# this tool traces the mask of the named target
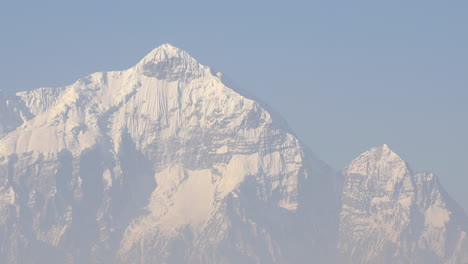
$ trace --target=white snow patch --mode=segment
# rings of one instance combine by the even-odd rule
[[[0,207],[3,207],[9,205],[14,205],[16,200],[16,194],[12,187],[10,186],[9,188],[5,189],[2,187],[0,190]]]
[[[110,169],[106,169],[103,174],[103,181],[105,186],[105,190],[109,190],[112,186],[113,181],[112,180],[112,176],[110,171],[108,170]]]
[[[426,210],[425,215],[425,224],[426,226],[439,227],[444,227],[446,223],[450,220],[450,214],[451,214],[446,208],[442,208],[437,206],[431,206]]]

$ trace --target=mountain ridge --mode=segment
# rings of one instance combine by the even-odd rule
[[[65,87],[36,89],[0,99],[8,103],[0,112],[0,238],[0,260],[9,263],[305,263],[311,260],[320,263],[386,263],[387,258],[396,263],[464,263],[468,258],[463,252],[468,246],[465,229],[466,213],[447,195],[433,174],[413,173],[406,163],[386,145],[370,149],[351,162],[340,177],[297,138],[282,118],[272,113],[261,103],[227,86],[220,75],[198,62],[186,52],[167,43],[153,50],[134,66],[126,70],[94,73]],[[405,252],[405,245],[411,245],[412,252]],[[359,248],[368,249],[367,254],[360,254]],[[357,240],[362,237],[368,238],[368,243]]]

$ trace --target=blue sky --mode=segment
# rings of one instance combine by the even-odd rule
[[[226,74],[241,87],[265,101],[282,114],[296,133],[321,158],[336,168],[342,167],[368,148],[386,143],[412,164],[415,170],[427,170],[436,172],[448,191],[468,209],[468,162],[468,1],[460,1],[192,1],[50,1],[18,1],[1,1],[0,16],[0,76],[3,90],[25,90],[38,87],[66,85],[92,72],[128,68],[156,46],[168,42],[186,50],[202,63]]]

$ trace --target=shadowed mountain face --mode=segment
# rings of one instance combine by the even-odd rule
[[[67,87],[39,89],[0,97],[0,236],[0,263],[13,263],[432,263],[462,263],[467,261],[466,215],[448,196],[432,174],[413,174],[399,157],[385,146],[370,150],[354,161],[343,173],[343,182],[323,163],[317,159],[290,131],[281,119],[273,115],[255,101],[226,86],[209,68],[200,64],[184,51],[167,44],[155,49],[132,68],[124,71],[95,73]]]

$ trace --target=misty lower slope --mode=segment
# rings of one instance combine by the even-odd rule
[[[155,49],[132,68],[122,71],[95,73],[63,88],[44,88],[0,97],[0,263],[351,263],[468,263],[467,217],[442,189],[432,174],[413,174],[401,159],[385,146],[371,150],[354,161],[343,173],[343,179],[337,178],[327,165],[317,159],[290,131],[283,123],[256,102],[227,87],[220,78],[185,52],[167,44]]]

